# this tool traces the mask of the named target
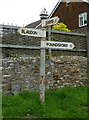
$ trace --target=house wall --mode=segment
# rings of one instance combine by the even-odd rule
[[[87,27],[84,27],[72,30],[72,32],[82,33],[86,34],[89,30],[89,27],[85,26]]]
[[[67,25],[70,30],[78,29],[79,28],[79,24],[78,17],[79,14],[87,11],[88,13],[88,22],[86,23],[88,23],[87,27],[88,27],[88,28],[84,27],[86,30],[87,32],[87,29],[88,29],[89,31],[89,9],[89,4],[88,4],[84,2],[70,2],[70,5],[68,6],[66,6],[66,2],[61,2],[59,6],[55,12],[54,13],[52,17],[57,16],[60,18],[60,22],[62,22]]]

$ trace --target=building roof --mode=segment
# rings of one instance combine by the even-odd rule
[[[63,0],[59,0],[54,8],[49,16],[49,18],[51,18],[53,14],[56,10],[62,1]]]
[[[61,3],[61,2],[65,0],[59,0],[54,8],[49,16],[50,19],[54,13],[57,9]],[[81,1],[84,2],[89,3],[89,0],[77,0],[77,2]],[[75,0],[72,0],[73,3]]]
[[[89,0],[81,0],[84,2],[89,3]]]
[[[39,28],[41,26],[41,20],[36,21],[25,26],[24,26],[28,28]],[[54,8],[48,17],[48,18],[51,18],[54,13],[57,9],[61,3],[61,2],[63,2],[64,0],[58,0],[57,4],[55,6]],[[86,2],[86,3],[89,3],[89,0],[79,0],[79,1]],[[72,0],[72,1],[76,1],[76,0]],[[78,2],[78,0],[77,1]]]
[[[41,22],[41,20],[37,20],[39,21],[36,21],[25,26],[25,27],[30,28],[36,28]]]

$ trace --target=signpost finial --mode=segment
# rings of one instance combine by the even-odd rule
[[[41,21],[43,19],[47,19],[48,17],[48,13],[46,9],[47,8],[43,8],[40,14]]]

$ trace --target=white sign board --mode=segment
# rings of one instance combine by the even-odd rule
[[[49,48],[54,49],[60,49],[62,50],[65,49],[63,50],[72,49],[74,48],[74,44],[70,42],[63,42],[49,41],[41,41],[41,47]]]
[[[22,28],[18,29],[18,32],[22,35],[26,35],[36,37],[46,37],[46,31],[39,29],[27,28]]]
[[[51,26],[57,24],[59,20],[59,18],[57,16],[55,17],[44,20],[42,20],[42,27]]]

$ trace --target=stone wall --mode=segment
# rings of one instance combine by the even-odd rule
[[[81,85],[86,85],[87,83],[88,78],[87,75],[87,59],[86,36],[83,34],[74,33],[54,32],[52,30],[51,39],[53,41],[68,42],[72,42],[75,46],[76,47],[72,50],[52,50],[52,56],[51,60],[48,58],[49,54],[48,55],[48,50],[46,50],[46,69],[45,84],[47,89],[54,88],[58,88],[60,87],[74,85],[72,86]],[[2,67],[0,67],[0,69],[2,72],[2,78],[3,92],[6,93],[13,91],[20,91],[25,89],[34,90],[39,90],[39,80],[40,60],[40,50],[23,49],[6,47],[3,47],[2,50]],[[36,46],[40,46],[40,44],[41,38],[35,38],[26,36],[22,36],[18,34],[16,34],[12,35],[4,36],[2,40],[2,44],[9,45],[7,44],[15,45],[19,45]],[[46,39],[48,40],[48,34]],[[15,83],[15,87],[14,85]]]
[[[87,83],[88,78],[87,77],[87,59],[86,57],[78,56],[62,56],[58,57],[55,57],[51,58],[51,61],[47,60],[46,61],[46,74],[45,81],[46,87],[47,89],[52,88],[57,88],[65,86],[71,86],[82,85],[86,85]],[[2,71],[2,76],[3,92],[6,93],[11,91],[11,86],[13,83],[17,83],[20,84],[21,90],[27,89],[32,90],[39,90],[39,77],[40,57],[32,57],[28,56],[30,57],[25,58],[27,57],[17,59],[13,59],[7,58],[9,59],[3,59],[2,64],[3,64]]]
[[[87,45],[86,36],[85,34],[73,33],[69,32],[71,33],[59,32],[55,31],[51,31],[51,39],[52,41],[67,42],[72,42],[75,46],[73,50],[69,50],[63,51],[55,50],[53,53],[53,55],[57,54],[56,55],[60,53],[58,52],[61,52],[63,56],[64,55],[74,55],[87,56],[86,49],[87,51]],[[16,45],[20,45],[35,46],[40,46],[41,38],[37,38],[28,36],[22,36],[17,33],[15,34],[11,34],[7,35],[2,38],[2,44],[9,45],[7,44]],[[5,52],[3,48],[3,54],[4,56],[7,50],[6,48]],[[48,31],[47,33],[46,40],[48,40]],[[27,51],[26,48],[25,51]]]
[[[55,39],[55,41],[66,42],[71,42],[75,45],[74,49],[66,51],[62,51],[62,55],[72,55],[77,56],[75,55],[82,56],[86,56],[87,45],[86,36],[85,34],[71,33],[58,32],[56,31],[57,32],[53,31],[52,34],[51,40],[52,38],[53,42]],[[59,52],[58,50],[57,54]]]

